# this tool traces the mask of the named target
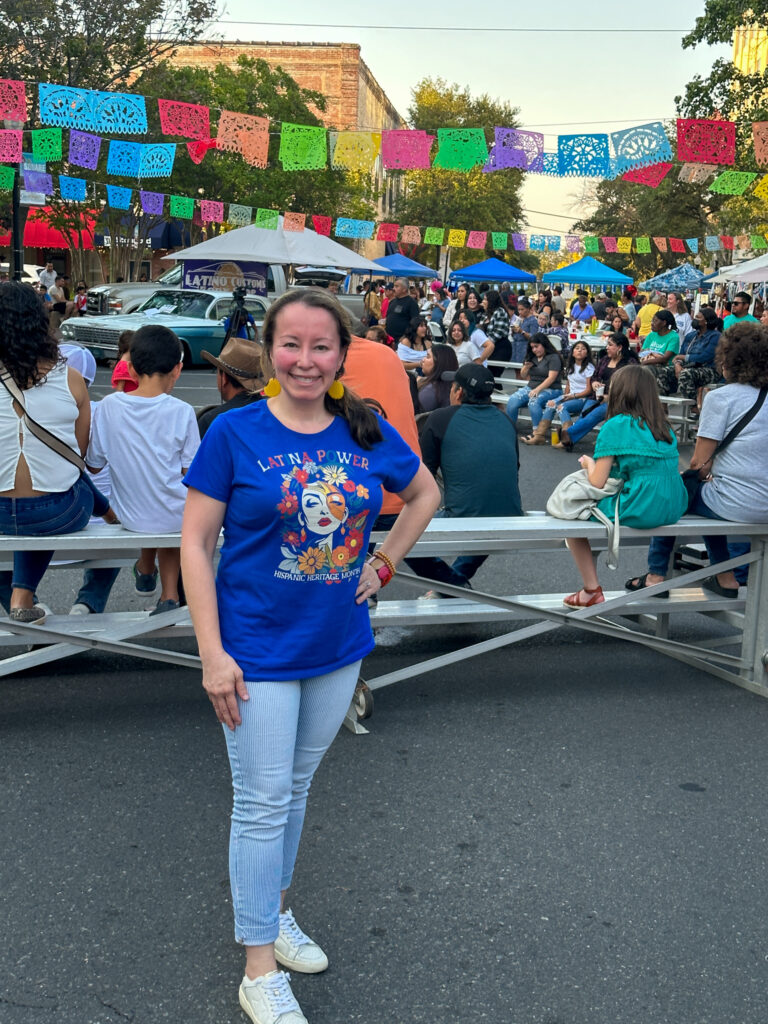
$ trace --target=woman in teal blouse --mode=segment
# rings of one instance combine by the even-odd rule
[[[579,460],[593,486],[603,488],[609,477],[622,479],[624,485],[618,494],[605,497],[597,505],[608,518],[614,518],[617,501],[620,524],[639,529],[650,529],[678,521],[687,508],[687,494],[679,474],[677,441],[664,414],[653,375],[640,365],[628,365],[617,371],[612,378],[606,422],[600,430],[593,459],[585,455]],[[585,538],[570,538],[567,543],[582,577],[583,589],[565,598],[564,603],[570,608],[588,607],[604,602],[603,591],[599,584],[589,541]]]

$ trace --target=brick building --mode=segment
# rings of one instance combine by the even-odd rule
[[[185,66],[211,68],[220,63],[234,67],[240,55],[265,60],[271,67],[280,66],[302,87],[323,93],[328,100],[326,112],[314,111],[327,128],[341,130],[370,129],[392,129],[404,127],[404,121],[360,56],[360,45],[349,43],[202,42],[178,47],[172,62]]]

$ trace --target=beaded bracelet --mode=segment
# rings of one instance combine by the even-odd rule
[[[392,560],[384,551],[380,549],[375,551],[371,557],[379,560],[388,568],[393,576],[396,572],[396,568],[395,564]]]

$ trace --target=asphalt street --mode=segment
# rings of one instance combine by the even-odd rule
[[[310,1024],[475,1024],[762,1024],[768,1017],[768,946],[765,875],[768,702],[636,646],[561,630],[378,691],[369,736],[341,732],[315,777],[291,901],[299,923],[325,947],[332,965],[323,976],[293,976],[293,987]],[[87,653],[1,681],[0,766],[2,770],[0,1024],[235,1024],[246,1019],[236,1003],[243,955],[233,941],[226,842],[231,796],[224,742],[195,672],[104,654]],[[479,572],[477,585],[503,593],[576,589],[575,573],[566,551],[493,557]],[[372,676],[492,635],[490,627],[384,629],[363,673]],[[576,466],[576,456],[540,448],[522,450],[521,489],[526,510],[541,509],[556,480]],[[40,597],[57,611],[66,611],[80,582],[74,570],[56,570],[43,582]],[[183,374],[181,396],[199,406],[216,400],[212,373]],[[643,565],[642,552],[622,553],[620,571],[603,576],[612,589]],[[691,616],[675,623],[673,635],[702,637],[722,628]],[[110,607],[143,607],[123,572]]]

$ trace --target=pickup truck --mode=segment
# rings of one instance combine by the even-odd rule
[[[154,282],[120,282],[100,285],[90,288],[87,293],[86,314],[91,316],[122,315],[134,312],[158,289],[183,287],[183,266],[180,261],[167,270]],[[267,296],[272,301],[289,288],[300,287],[316,283],[312,278],[303,279],[301,273],[296,273],[296,284],[289,284],[286,274],[286,268],[281,265],[267,265]],[[336,296],[351,316],[360,319],[364,313],[363,297],[356,294],[340,294]],[[327,280],[338,275],[330,271]]]

